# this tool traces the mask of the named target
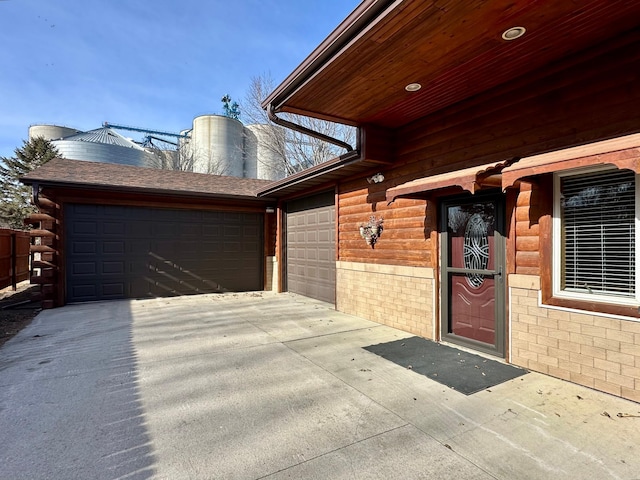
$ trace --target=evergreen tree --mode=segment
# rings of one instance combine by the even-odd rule
[[[28,141],[23,141],[23,147],[14,149],[15,157],[1,157],[0,170],[0,226],[18,229],[25,229],[23,220],[37,209],[31,205],[31,188],[22,184],[18,179],[53,158],[60,155],[57,149],[48,141],[41,137],[37,137]]]

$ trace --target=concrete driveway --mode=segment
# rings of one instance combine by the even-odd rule
[[[42,312],[30,326],[0,349],[0,479],[13,479],[435,479],[636,479],[640,478],[640,417],[617,417],[618,413],[640,415],[640,405],[532,373],[468,397],[362,349],[366,346],[410,336],[406,333],[332,310],[325,304],[297,296],[256,293],[203,296],[76,305]]]

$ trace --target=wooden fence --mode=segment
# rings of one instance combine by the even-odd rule
[[[7,229],[0,229],[0,289],[10,286],[12,286],[15,290],[17,283],[29,279],[30,270],[29,268],[30,236],[29,232]]]

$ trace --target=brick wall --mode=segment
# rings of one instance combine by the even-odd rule
[[[603,316],[574,310],[541,306],[539,301],[540,283],[539,277],[526,275],[509,275],[511,330],[511,362],[517,365],[626,398],[640,402],[640,322],[622,317]]]
[[[397,266],[338,261],[336,265],[336,307],[339,311],[358,316],[430,339],[434,339],[434,295],[433,291],[434,277],[433,268]]]

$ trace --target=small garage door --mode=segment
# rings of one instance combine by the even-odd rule
[[[328,192],[287,203],[286,230],[286,270],[287,290],[296,293],[335,304],[335,216],[334,193]]]
[[[263,290],[263,217],[256,213],[238,213],[123,206],[68,204],[64,209],[67,302],[76,302],[128,298],[157,297],[214,292]]]

